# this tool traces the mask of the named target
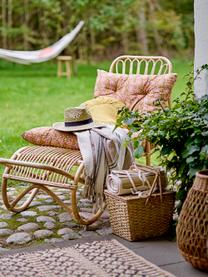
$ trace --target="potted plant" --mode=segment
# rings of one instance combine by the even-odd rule
[[[196,173],[200,170],[208,167],[208,95],[198,99],[195,98],[193,90],[193,85],[194,79],[192,73],[188,74],[188,79],[185,92],[178,98],[174,100],[171,108],[161,106],[160,101],[157,104],[159,108],[155,111],[150,113],[142,113],[130,111],[126,108],[123,108],[119,113],[117,122],[117,126],[126,126],[129,130],[129,139],[131,139],[135,148],[135,157],[140,158],[144,150],[141,142],[146,139],[152,144],[154,145],[154,149],[159,155],[160,165],[164,166],[169,174],[169,178],[176,191],[176,199],[179,199],[178,212],[179,212],[189,190],[192,185]],[[197,77],[203,69],[208,69],[208,65],[204,65],[197,73]]]

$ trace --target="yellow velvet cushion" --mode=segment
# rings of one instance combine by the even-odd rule
[[[119,100],[115,99],[111,97],[105,96],[99,96],[99,97],[89,100],[83,103],[81,106],[85,106],[89,111],[91,114],[94,121],[100,123],[109,123],[114,124],[116,121],[117,114],[118,110],[122,108],[124,105],[124,103]]]

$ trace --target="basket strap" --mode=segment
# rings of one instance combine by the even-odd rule
[[[134,162],[130,168],[131,169],[137,170],[139,169],[143,171],[150,172],[160,172],[159,166],[158,168],[154,168],[151,166],[143,165],[139,165],[135,163]]]
[[[148,203],[149,199],[156,188],[157,184],[158,186],[160,195],[160,199],[162,203],[162,187],[160,175],[160,169],[158,168],[154,168],[150,166],[144,165],[139,165],[135,163],[131,166],[131,169],[133,169],[137,171],[137,172],[142,170],[143,171],[154,173],[155,173],[155,177],[153,182],[148,196],[146,201],[146,205]]]
[[[139,196],[140,192],[139,190],[138,192],[134,181],[131,175],[128,170],[125,170],[125,174],[126,174],[132,186],[131,192],[133,193],[131,194],[138,194]],[[146,183],[150,189],[151,187],[151,185],[149,181],[146,176],[143,175],[141,171],[136,171],[134,172],[138,174],[137,175],[141,182],[144,187]]]
[[[132,186],[131,192],[133,193],[131,194],[137,194],[137,190],[134,182],[131,176],[127,170],[125,171],[128,178]],[[143,184],[143,181],[144,180],[140,179],[142,182]]]
[[[160,173],[159,171],[155,174],[155,178],[154,180],[150,191],[146,201],[145,204],[147,204],[151,196],[154,191],[155,187],[156,189],[157,184],[158,184],[160,196],[160,199],[161,203],[163,199],[162,198],[162,187],[161,182]]]

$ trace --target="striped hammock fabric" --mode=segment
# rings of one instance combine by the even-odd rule
[[[32,51],[18,51],[2,49],[0,47],[0,58],[17,63],[24,64],[41,63],[52,59],[59,55],[62,51],[65,48],[71,43],[80,31],[84,24],[84,22],[80,21],[76,27],[69,33],[67,34],[58,41],[52,45],[46,48],[40,50]]]

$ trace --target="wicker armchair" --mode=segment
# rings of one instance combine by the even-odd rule
[[[85,218],[82,216],[78,207],[77,193],[79,184],[84,184],[84,167],[80,151],[53,147],[37,146],[28,146],[20,149],[15,152],[10,159],[0,159],[0,164],[4,165],[5,169],[2,178],[2,195],[3,201],[7,209],[13,212],[21,212],[28,208],[32,201],[39,191],[43,191],[52,197],[65,211],[69,212],[78,223],[85,225],[91,224],[97,220],[105,209],[105,204],[94,214],[92,214],[91,218]],[[170,61],[163,57],[122,56],[114,60],[110,67],[110,72],[119,72],[120,68],[122,73],[134,74],[141,74],[142,69],[144,69],[143,74],[159,74],[170,73],[172,68]],[[27,184],[28,187],[21,192],[15,199],[11,200],[8,194],[8,185],[15,182]],[[69,194],[71,194],[71,204],[70,206],[63,202],[59,196],[52,188],[60,188],[68,190]],[[150,147],[148,142],[147,145],[147,152],[146,154],[147,164],[150,164]],[[133,71],[136,67],[136,72]]]

